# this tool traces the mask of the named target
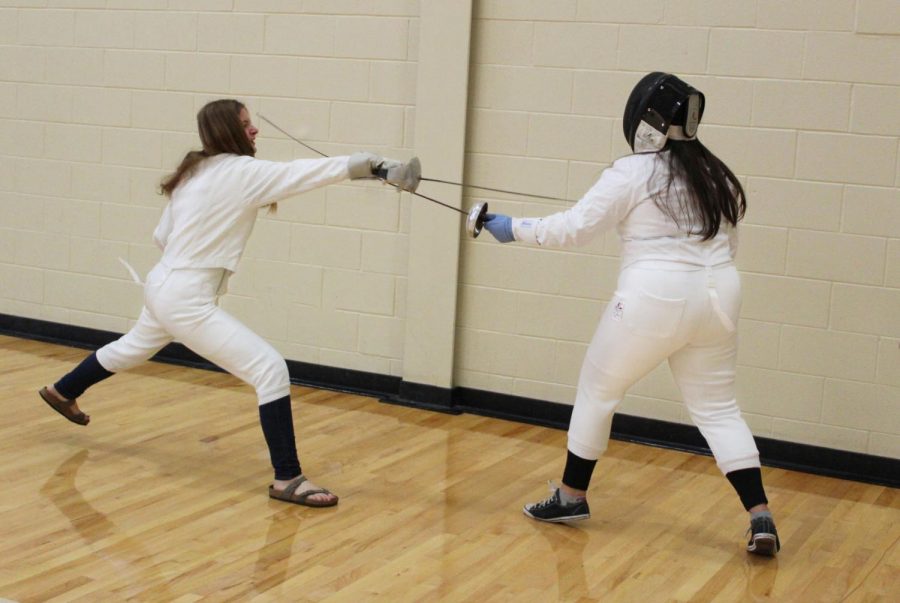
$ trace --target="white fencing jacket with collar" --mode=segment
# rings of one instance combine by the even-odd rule
[[[275,162],[232,154],[218,154],[202,161],[191,175],[176,187],[154,232],[153,241],[164,251],[160,262],[172,269],[224,268],[230,272],[235,271],[255,223],[259,208],[288,197],[349,178],[348,156],[317,159],[303,159],[287,162]]]
[[[622,269],[639,260],[657,260],[702,267],[722,265],[733,261],[737,245],[737,230],[724,220],[717,235],[710,240],[703,241],[700,235],[689,233],[699,231],[699,226],[688,224],[679,225],[658,208],[652,197],[653,193],[665,187],[669,169],[661,158],[663,153],[632,154],[619,159],[601,174],[600,178],[578,202],[570,208],[543,218],[513,218],[512,225],[516,240],[548,247],[571,247],[585,244],[597,234],[616,226],[622,242]],[[672,188],[677,190],[680,185],[675,181]]]

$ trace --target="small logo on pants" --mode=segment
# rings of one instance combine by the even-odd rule
[[[622,319],[624,312],[624,303],[622,300],[618,300],[615,304],[613,312],[613,319],[619,321]]]

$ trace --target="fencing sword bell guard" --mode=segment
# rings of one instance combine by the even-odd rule
[[[466,232],[473,238],[477,238],[482,230],[484,221],[488,210],[488,202],[481,202],[473,206],[468,212],[466,222]]]
[[[418,157],[413,157],[394,175],[403,181],[396,187],[406,192],[415,193],[421,180],[421,164]],[[374,176],[387,182],[391,168],[386,167],[382,164],[374,173]]]

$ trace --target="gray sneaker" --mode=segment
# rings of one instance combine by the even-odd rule
[[[526,504],[523,508],[524,514],[536,520],[548,522],[560,522],[582,520],[590,518],[589,506],[586,499],[573,503],[569,505],[565,505],[561,502],[559,488],[555,488],[551,496],[545,500],[536,503]]]
[[[750,533],[750,538],[747,547],[747,551],[754,554],[766,556],[775,556],[780,549],[780,542],[773,519],[770,517],[763,516],[752,519],[748,533]]]

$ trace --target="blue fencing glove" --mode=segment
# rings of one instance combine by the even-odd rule
[[[512,227],[512,220],[510,216],[499,214],[495,214],[487,213],[483,225],[493,236],[496,240],[502,243],[515,242],[515,238]]]

